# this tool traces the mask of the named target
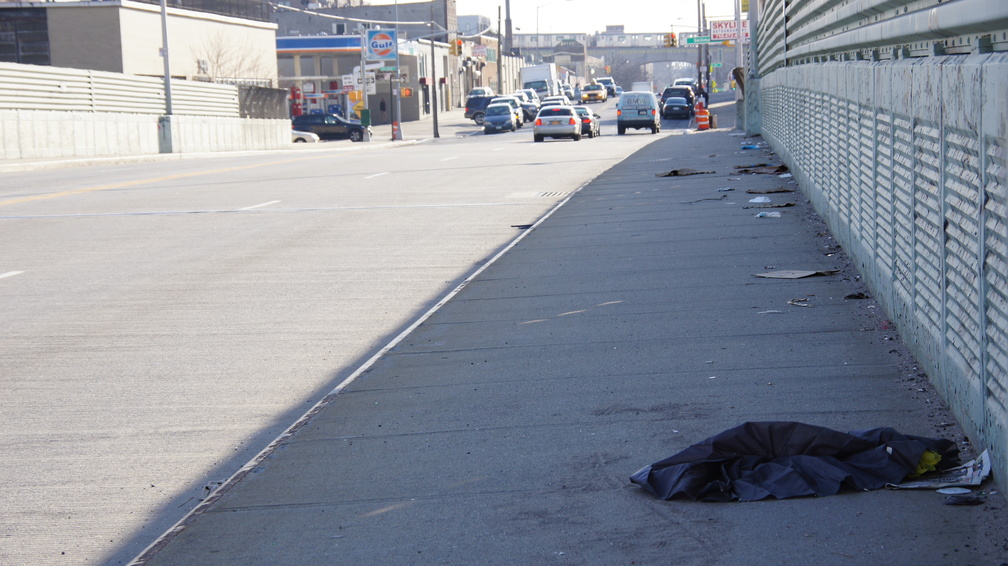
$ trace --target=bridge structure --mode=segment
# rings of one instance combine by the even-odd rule
[[[696,75],[699,47],[693,45],[677,47],[590,47],[586,50],[589,56],[599,58],[611,67],[640,67],[679,63],[691,67]],[[735,47],[718,44],[707,45],[703,59],[710,64],[710,78],[717,85],[727,85],[731,75],[731,69],[738,66]]]

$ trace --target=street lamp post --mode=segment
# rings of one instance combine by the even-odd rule
[[[557,2],[562,0],[552,0],[552,1],[537,5],[536,12],[536,49],[539,54],[540,62],[542,59],[542,50],[540,33],[539,22],[539,12],[541,8]],[[563,0],[564,1],[573,1],[571,0]]]

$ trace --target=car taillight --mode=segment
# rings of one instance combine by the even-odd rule
[[[582,123],[590,123],[590,119],[588,118],[582,118]]]
[[[622,112],[621,110],[617,109],[617,116],[621,116]]]
[[[574,118],[570,118],[569,123],[569,124],[573,125],[577,123],[576,122]]]
[[[656,110],[654,109],[652,109],[652,115],[655,115],[656,114]]]
[[[542,120],[541,118],[537,118],[535,124],[537,126],[542,126]]]

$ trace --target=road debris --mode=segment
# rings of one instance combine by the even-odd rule
[[[837,274],[840,270],[777,270],[759,274],[753,274],[754,277],[782,279],[797,279],[815,276],[828,276]]]
[[[645,467],[630,476],[630,481],[660,499],[687,498],[696,501],[724,502],[731,501],[753,501],[771,498],[780,499],[813,495],[835,495],[845,487],[861,491],[874,490],[898,483],[916,471],[925,452],[939,455],[939,465],[946,468],[957,464],[959,451],[954,441],[905,435],[891,428],[883,428],[845,433],[818,426],[796,422],[748,422],[708,438],[670,457]]]
[[[703,171],[687,168],[682,168],[680,169],[674,169],[665,173],[656,173],[656,177],[674,177],[707,174],[714,174],[716,171]]]

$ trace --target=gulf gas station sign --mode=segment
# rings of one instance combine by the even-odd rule
[[[396,60],[397,56],[397,34],[396,30],[377,29],[379,30],[367,30],[365,41],[365,59],[373,61],[381,61]]]

